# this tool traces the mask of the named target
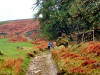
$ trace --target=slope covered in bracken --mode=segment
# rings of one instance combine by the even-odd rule
[[[59,70],[59,74],[57,75],[100,75],[100,42],[94,42],[92,41],[90,42],[78,44],[75,44],[71,46],[69,46],[66,48],[62,46],[63,47],[59,47],[57,48],[52,50],[51,52],[57,64]]]
[[[22,33],[27,32],[33,30],[39,30],[39,21],[37,20],[30,19],[26,19],[24,20],[19,20],[11,22],[4,24],[0,25],[0,33],[3,33],[1,32],[11,34]]]

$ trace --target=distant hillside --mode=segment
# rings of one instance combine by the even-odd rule
[[[0,25],[8,23],[10,21],[2,21],[1,20]]]
[[[39,28],[39,21],[38,20],[28,19],[22,19],[24,20],[20,20],[10,21],[0,22],[0,24],[3,24],[1,25],[0,26],[0,33],[3,33],[1,32],[11,34],[22,33],[27,32],[33,30],[38,30]]]
[[[9,20],[7,21],[0,21],[0,25],[7,24],[7,23],[16,21],[18,20]]]

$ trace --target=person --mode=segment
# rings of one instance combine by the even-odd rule
[[[53,42],[49,41],[48,44],[48,49],[49,51],[52,46],[53,48]]]

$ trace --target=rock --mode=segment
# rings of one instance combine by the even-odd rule
[[[37,70],[35,71],[34,72],[34,73],[38,73],[42,70]]]
[[[20,46],[15,47],[19,50],[23,50],[24,48]]]
[[[3,54],[0,50],[0,55],[4,55]]]

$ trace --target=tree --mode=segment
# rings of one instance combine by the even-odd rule
[[[51,39],[58,37],[58,35],[57,37],[59,31],[61,31],[67,34],[69,34],[73,32],[79,32],[85,30],[85,31],[93,28],[93,25],[97,24],[100,25],[100,23],[98,22],[100,22],[99,18],[100,14],[99,9],[100,11],[100,5],[99,0],[37,0],[36,5],[35,3],[36,8],[38,5],[39,11],[36,15],[37,19],[38,17],[41,23],[42,34],[47,37]],[[42,15],[42,18],[39,18],[39,15]]]

